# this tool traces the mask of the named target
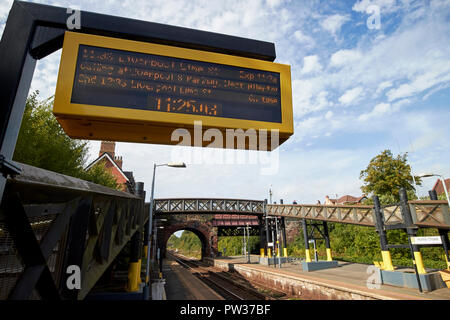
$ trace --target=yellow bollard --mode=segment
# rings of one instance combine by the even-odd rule
[[[146,244],[143,249],[144,251],[144,257],[147,258],[148,251],[148,247]]]
[[[283,251],[284,257],[288,257],[288,255],[287,248],[283,248]]]
[[[260,248],[260,257],[263,258],[265,257],[265,253],[264,250],[265,252],[264,248]]]
[[[310,251],[309,249],[305,249],[305,254],[306,262],[312,262],[310,255]]]
[[[391,256],[389,251],[381,251],[383,261],[382,268],[383,266],[383,270],[392,271],[394,271],[394,265],[393,267]]]
[[[268,248],[268,258],[272,258],[272,255],[271,248]]]
[[[447,258],[447,255],[444,254],[445,259],[447,264],[447,269],[449,269],[450,271],[450,262]],[[448,253],[450,257],[450,250]]]
[[[421,252],[416,251],[415,253],[414,251],[414,256],[417,269],[418,273],[420,274],[424,274],[428,273],[426,272],[422,257]]]
[[[142,259],[139,259],[138,262],[138,272],[136,276],[137,276],[137,285],[139,286],[142,282],[141,276],[142,264]]]
[[[128,272],[128,279],[127,284],[125,290],[128,292],[135,292],[139,290],[138,278],[139,272],[139,262],[130,262]]]
[[[333,261],[332,259],[331,250],[330,248],[326,248],[327,261]]]

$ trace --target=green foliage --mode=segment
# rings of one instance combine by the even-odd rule
[[[408,191],[414,191],[413,180],[411,173],[411,168],[407,163],[407,153],[394,157],[390,150],[385,150],[370,160],[368,167],[360,172],[360,177],[365,182],[361,189],[365,194],[374,194],[380,197],[387,197],[386,202],[387,202],[394,198],[394,202],[399,200],[398,192],[400,188],[404,188]],[[421,181],[419,177],[415,177],[416,183],[417,185],[421,185]]]
[[[201,259],[201,251],[202,245],[200,239],[192,232],[184,230],[180,237],[178,237],[174,234],[169,238],[167,244],[167,248],[171,250],[178,249],[178,251],[184,255]]]
[[[106,167],[104,162],[99,162],[94,165],[87,171],[83,170],[80,174],[80,178],[94,183],[109,187],[115,189],[119,189],[119,185],[117,183],[116,179]]]
[[[33,92],[27,100],[26,105],[13,158],[16,161],[37,167],[101,184],[113,188],[117,188],[114,176],[110,173],[101,165],[96,166],[87,173],[84,169],[88,153],[88,144],[84,141],[69,138],[65,133],[57,121],[52,112],[53,100],[52,98],[42,101],[38,101],[38,92]]]
[[[382,259],[378,235],[373,228],[361,226],[337,223],[328,223],[331,249],[332,249],[333,259],[359,263],[373,264],[373,261],[381,261]],[[422,248],[421,251],[424,259],[424,263],[427,268],[445,269],[446,265],[443,249],[437,246],[436,248]],[[413,266],[411,255],[409,249],[390,249],[392,259],[394,266]],[[305,258],[305,249],[303,237],[303,233],[300,233],[293,242],[288,245],[288,256]],[[389,230],[387,234],[389,244],[408,244],[407,234],[401,230]],[[326,259],[326,254],[325,245],[324,241],[317,241],[317,247],[319,259]],[[438,235],[438,231],[431,229],[420,229],[417,236],[425,236]],[[310,246],[311,252],[313,258],[312,246]]]
[[[221,236],[218,240],[218,250],[223,253],[225,249],[224,255],[229,256],[237,255],[241,255],[243,251],[242,252],[243,244],[243,236]],[[259,236],[250,236],[248,242],[249,240],[248,247],[251,254],[259,254],[259,250],[260,242]]]

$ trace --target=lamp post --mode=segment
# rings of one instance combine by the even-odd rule
[[[449,206],[450,208],[450,201],[448,193],[446,186],[445,181],[441,175],[432,173],[423,173],[418,176],[422,178],[435,176],[437,177],[441,180],[446,197]]]
[[[246,247],[247,259],[247,263],[251,263],[250,241],[250,237],[249,226],[247,222],[245,229],[244,228],[244,233],[246,229],[247,231],[247,238]]]
[[[241,252],[244,257],[246,256],[246,238],[245,227],[239,227],[236,229],[240,230],[238,229],[243,229],[243,237],[242,246],[242,250]]]
[[[146,274],[145,285],[143,289],[143,296],[144,300],[150,300],[150,271],[151,249],[150,247],[152,235],[152,226],[153,220],[152,222],[153,212],[153,203],[155,184],[155,177],[156,167],[165,166],[177,168],[186,168],[186,164],[183,162],[179,163],[173,163],[161,164],[159,165],[155,163],[154,165],[152,182],[150,202],[149,218],[148,227],[148,234],[147,255]]]

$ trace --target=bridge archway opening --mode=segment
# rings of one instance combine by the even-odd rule
[[[166,253],[167,249],[171,249],[170,243],[178,242],[180,244],[176,239],[172,238],[171,242],[169,242],[170,237],[176,237],[175,233],[183,232],[178,239],[184,238],[185,242],[190,241],[193,246],[191,249],[193,254],[197,248],[198,254],[193,256],[199,259],[203,259],[207,257],[214,257],[217,253],[217,237],[212,234],[210,229],[201,225],[177,224],[175,225],[165,226],[158,239],[160,246],[162,257],[166,257]],[[179,247],[179,253],[182,253],[180,249]]]
[[[204,253],[206,249],[205,239],[203,235],[199,231],[194,229],[186,228],[177,231],[171,234],[168,239],[166,245],[166,250],[174,251],[174,252],[182,254],[186,256],[201,259],[204,257]]]

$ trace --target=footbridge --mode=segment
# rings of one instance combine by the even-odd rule
[[[203,198],[188,198],[184,199],[178,198],[171,199],[155,199],[155,216],[182,214],[220,214],[244,216],[255,216],[260,218],[264,215],[342,223],[376,227],[376,211],[374,206],[362,205],[324,205],[292,204],[269,204],[265,201],[255,200]],[[450,215],[448,203],[442,200],[414,201],[407,201],[407,205],[410,212],[413,224],[416,228],[426,227],[450,229]],[[385,226],[397,226],[405,223],[401,203],[380,207],[380,212]]]

